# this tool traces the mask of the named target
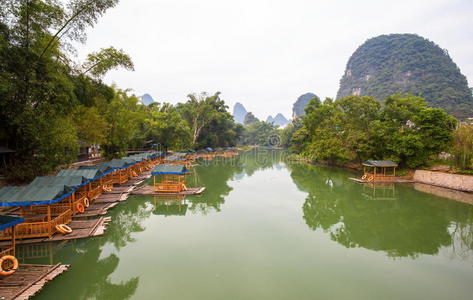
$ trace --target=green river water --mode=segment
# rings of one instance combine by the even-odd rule
[[[188,186],[206,186],[203,196],[190,196],[184,199],[164,199],[151,196],[133,196],[108,212],[113,218],[104,236],[60,244],[43,244],[37,247],[20,247],[18,256],[31,263],[63,263],[72,265],[69,270],[45,287],[35,299],[317,299],[473,299],[473,206],[418,191],[411,185],[379,186],[374,188],[349,181],[349,177],[358,175],[341,169],[286,162],[282,151],[254,150],[242,154],[236,159],[217,159],[194,168],[194,174],[189,175]]]

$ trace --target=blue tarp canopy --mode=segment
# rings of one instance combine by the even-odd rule
[[[7,215],[0,215],[0,230],[4,230],[24,222],[24,219],[20,217]]]
[[[61,170],[58,174],[58,176],[80,176],[85,178],[89,180],[94,180],[99,178],[104,175],[103,174],[98,168],[87,168],[87,169],[67,170]]]
[[[54,204],[59,202],[72,194],[74,191],[69,191],[63,186],[59,185],[37,186],[29,185],[20,187],[14,186],[5,187],[0,189],[0,206],[18,206],[41,205]]]
[[[172,165],[160,164],[162,165],[158,165],[151,171],[152,175],[183,175],[187,173],[187,170],[185,166],[179,165]]]

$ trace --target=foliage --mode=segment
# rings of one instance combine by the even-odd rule
[[[240,137],[241,131],[241,127],[234,123],[232,115],[228,111],[228,107],[223,99],[220,98],[220,91],[211,96],[206,93],[188,95],[189,100],[185,103],[180,103],[176,106],[178,111],[187,122],[191,130],[192,144],[195,148],[212,147],[234,146]]]
[[[395,95],[387,98],[383,107],[377,99],[365,96],[351,96],[334,101],[327,99],[322,103],[313,100],[306,109],[306,114],[303,119],[303,126],[294,132],[291,139],[291,150],[311,159],[327,161],[332,163],[361,162],[368,159],[391,159],[398,162],[403,166],[414,167],[424,165],[431,156],[446,150],[452,139],[452,133],[457,121],[452,117],[447,115],[442,109],[426,107],[424,99],[410,95]]]
[[[122,49],[118,50],[112,47],[102,49],[98,52],[88,54],[86,62],[82,65],[84,70],[81,74],[85,74],[89,72],[95,77],[101,77],[109,71],[118,67],[122,67],[130,71],[134,71],[134,67],[133,63],[131,59]]]
[[[340,82],[340,88],[337,95],[338,99],[357,93],[385,100],[389,95],[407,93],[420,96],[426,99],[429,106],[442,108],[459,118],[470,117],[473,113],[473,99],[471,91],[468,87],[466,78],[460,71],[458,67],[452,60],[447,51],[441,48],[433,42],[413,34],[392,34],[388,35],[382,35],[368,40],[355,51],[348,61],[345,73]]]
[[[452,153],[454,156],[454,161],[456,166],[462,169],[473,169],[473,124],[460,124],[453,134]]]
[[[277,136],[277,132],[276,128],[273,124],[261,121],[257,121],[246,126],[241,138],[240,143],[244,145],[249,145],[272,146],[280,146],[276,144],[279,141],[273,141],[270,139],[274,136]]]
[[[245,116],[243,124],[246,125],[250,125],[254,123],[259,122],[259,120],[258,118],[254,116],[252,112],[248,112]]]

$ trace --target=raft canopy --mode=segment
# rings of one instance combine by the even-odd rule
[[[388,160],[370,160],[363,162],[362,166],[373,167],[397,167],[398,165],[398,164],[392,161]]]
[[[187,171],[186,167],[182,165],[172,165],[160,164],[162,165],[158,165],[151,171],[152,175],[184,175],[188,172]]]
[[[127,168],[133,164],[135,163],[130,163],[125,160],[121,159],[113,159],[113,160],[108,162],[102,163],[112,168],[117,169],[123,169]]]
[[[0,215],[0,230],[4,230],[17,225],[24,222],[24,219],[21,217],[6,215]]]
[[[27,186],[60,186],[65,187],[71,189],[75,189],[88,184],[90,180],[82,176],[40,176],[42,177],[37,177]]]
[[[68,191],[64,185],[53,185],[35,186],[31,184],[27,186],[9,186],[0,189],[0,206],[19,206],[42,205],[54,204],[59,202],[71,195],[75,191]]]
[[[94,180],[99,178],[103,176],[103,172],[102,172],[97,168],[83,168],[85,169],[69,170],[61,170],[58,174],[58,176],[80,176],[85,178],[89,180]]]
[[[78,170],[96,170],[101,173],[102,173],[102,176],[112,172],[115,170],[106,163],[101,163],[101,164],[93,166],[80,166]]]

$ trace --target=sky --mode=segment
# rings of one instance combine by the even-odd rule
[[[239,102],[261,119],[280,113],[289,118],[292,114],[292,105],[302,93],[312,92],[323,98],[336,96],[340,80],[350,55],[367,39],[383,34],[396,33],[415,33],[433,41],[446,50],[473,87],[473,0],[357,0],[288,0],[284,1],[276,0],[122,0],[115,8],[110,9],[88,33],[87,43],[78,46],[78,61],[82,60],[87,53],[111,46],[122,49],[131,56],[135,66],[135,71],[115,70],[108,73],[103,80],[108,84],[114,83],[123,89],[131,89],[137,96],[148,92],[156,101],[174,103],[187,101],[187,94],[205,92],[211,94],[220,91],[231,112],[235,103]]]

